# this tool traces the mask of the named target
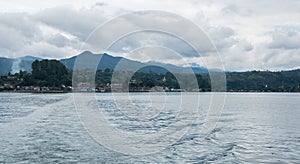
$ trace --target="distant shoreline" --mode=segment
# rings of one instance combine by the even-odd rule
[[[66,91],[0,91],[0,93],[70,93],[72,92]]]
[[[97,92],[99,91],[93,92],[86,92],[68,91],[64,91],[55,90],[51,91],[0,91],[0,93],[28,93],[45,94],[52,94],[63,93],[61,94],[68,93],[129,93],[127,92],[119,92],[121,91],[115,92]],[[269,91],[265,92],[267,91],[227,91],[222,93],[300,93],[300,92],[287,92],[289,91],[283,92]],[[155,93],[159,93],[164,91],[128,91],[131,93],[149,93],[147,92]],[[186,92],[182,92],[185,93],[216,93],[218,92],[205,91],[199,92],[195,92],[190,91]],[[179,92],[175,92],[165,91],[168,93],[181,93]]]

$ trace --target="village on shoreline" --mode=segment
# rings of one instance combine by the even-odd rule
[[[211,86],[208,74],[197,74],[193,75],[187,74],[173,74],[169,72],[162,74],[154,73],[138,72],[134,73],[126,71],[117,71],[119,81],[112,82],[112,78],[114,71],[109,69],[101,70],[97,70],[94,84],[89,83],[84,80],[76,85],[72,86],[72,70],[67,69],[60,61],[54,60],[45,60],[39,61],[37,60],[32,63],[32,71],[30,72],[20,71],[14,74],[10,73],[0,76],[0,92],[34,93],[57,93],[80,92],[100,92],[104,93],[109,92],[211,92]],[[227,84],[226,92],[300,92],[300,70],[292,70],[290,71],[283,71],[279,72],[263,71],[233,72],[226,72]],[[190,88],[181,88],[178,81],[178,77],[185,80],[185,86],[195,86]],[[87,79],[85,71],[77,73],[80,79]],[[193,84],[189,79],[191,76],[195,77],[198,83],[198,85]],[[128,75],[132,75],[130,79],[127,78]]]

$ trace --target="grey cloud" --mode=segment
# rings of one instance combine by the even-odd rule
[[[254,48],[254,46],[249,42],[245,40],[241,40],[239,43],[239,45],[244,51],[249,52],[247,51],[252,51]]]
[[[41,39],[41,32],[39,28],[38,23],[31,19],[29,15],[24,13],[0,13],[0,39],[1,37],[0,43],[1,55],[9,56],[10,55],[15,55],[17,51],[18,51],[26,47],[26,46],[32,44],[30,43],[38,40]]]
[[[229,48],[238,43],[238,40],[236,40],[236,35],[235,31],[231,28],[226,26],[218,25],[211,25],[210,21],[206,16],[204,12],[200,11],[199,10],[194,19],[195,23],[196,23],[206,32],[208,36],[215,45],[218,50],[221,51],[224,49]]]
[[[37,42],[33,43],[29,46],[26,47],[26,49],[23,49],[18,52],[22,55],[19,56],[24,56],[24,54],[29,54],[40,57],[45,58],[64,58],[67,56],[74,56],[74,54],[78,53],[78,52],[70,47],[63,47],[63,48],[50,44],[46,42]]]
[[[223,14],[235,14],[239,13],[239,10],[237,6],[232,4],[230,5],[229,5],[223,8],[221,11]]]
[[[185,57],[192,57],[196,56],[197,52],[187,43],[180,39],[170,35],[164,33],[158,32],[139,32],[130,35],[119,40],[110,48],[110,51],[125,53],[123,52],[129,52],[136,49],[141,47],[154,46],[166,47],[167,48],[173,50],[182,55]]]
[[[3,50],[12,51],[16,51],[24,47],[24,42],[23,40],[24,36],[20,35],[16,30],[0,25],[0,48]],[[2,53],[4,52],[2,51],[1,51],[2,55],[7,55]]]
[[[172,50],[164,47],[154,46],[147,46],[149,47],[145,47],[135,50],[127,55],[126,57],[130,57],[132,59],[146,61],[154,61],[158,59],[161,61],[172,60],[182,60],[183,57],[179,54]]]
[[[40,34],[41,31],[39,30],[38,23],[29,16],[31,15],[24,13],[0,13],[0,18],[1,26],[11,29],[15,30],[15,32],[17,32],[25,36],[25,37],[29,37],[32,38],[39,34]]]
[[[21,13],[0,13],[0,52],[1,56],[12,57],[16,57],[28,55],[39,55],[45,57],[46,54],[49,57],[61,57],[63,52],[65,56],[70,54],[67,52],[75,52],[76,49],[80,48],[80,42],[76,39],[69,39],[59,33],[63,30],[58,29],[54,32],[42,31],[45,30],[41,25],[46,24],[37,18],[39,13],[35,14]],[[68,31],[65,33],[69,33]]]
[[[107,41],[111,42],[115,40],[119,35],[123,35],[130,32],[138,30],[138,31],[143,30],[149,31],[149,28],[157,30],[162,31],[162,33],[168,33],[180,36],[153,36],[155,35],[144,37],[145,36],[137,37],[132,37],[127,40],[133,40],[137,43],[133,43],[133,47],[136,44],[144,45],[146,43],[151,45],[153,41],[159,45],[169,47],[180,50],[184,52],[188,55],[195,55],[188,51],[184,51],[186,46],[183,41],[177,38],[181,38],[189,42],[202,53],[210,52],[214,50],[212,45],[207,39],[206,35],[192,23],[186,19],[169,14],[161,12],[156,12],[137,13],[133,13],[122,17],[112,21],[105,27],[97,32],[89,41],[89,43],[95,47],[100,44],[98,38],[103,38],[102,43]],[[108,30],[108,32],[104,31]],[[95,40],[92,39],[95,38]]]
[[[141,33],[128,36],[120,40],[118,40],[110,50],[113,51],[118,51],[122,52],[132,50],[139,47],[143,46],[152,45],[157,45],[167,47],[174,50],[182,55],[186,57],[191,57],[198,56],[197,52],[189,45],[182,40],[172,36],[164,34],[150,34],[146,32],[142,34]],[[208,37],[212,39],[212,42],[216,44],[217,49],[222,49],[229,48],[238,42],[235,38],[235,33],[232,29],[228,27],[218,26],[205,26],[204,32],[206,30]],[[212,47],[206,37],[200,38],[196,35],[189,35],[189,26],[186,24],[176,24],[176,26],[169,27],[182,31],[186,31],[186,34],[191,36],[192,40],[200,42],[197,46],[201,47],[201,55],[205,55],[206,53],[214,51]],[[122,19],[122,22],[117,22],[109,29],[112,31],[117,31],[129,29],[132,27],[148,27],[144,24],[141,25],[142,20],[130,20]],[[160,19],[160,21],[171,22],[181,21],[170,15],[165,14],[158,18],[155,18],[155,15],[148,17],[152,19]],[[105,39],[110,37],[106,33],[102,33],[99,36]],[[199,19],[205,18],[204,14],[199,13]],[[147,23],[149,24],[153,23],[150,19]],[[142,16],[140,19],[144,19]],[[94,42],[99,43],[96,40]],[[249,46],[247,49],[250,50]],[[206,22],[202,24],[207,24]]]
[[[300,26],[295,26],[292,28],[285,26],[296,24],[299,16],[299,1],[290,0],[288,2],[276,0],[273,2],[266,0],[254,2],[239,2],[230,0],[225,2],[212,2],[205,5],[201,2],[202,7],[195,6],[191,11],[199,10],[194,19],[189,16],[186,16],[198,24],[205,31],[215,44],[220,53],[225,59],[228,67],[240,69],[247,68],[264,68],[260,63],[266,63],[266,67],[274,68],[278,65],[287,68],[293,68],[299,64],[300,39]],[[94,6],[88,9],[76,9],[70,6],[65,6],[43,9],[38,12],[32,14],[26,13],[0,13],[0,56],[11,56],[38,55],[46,57],[62,57],[76,54],[81,44],[96,27],[112,16],[129,9],[114,6],[108,1],[103,1],[106,3],[93,4]],[[112,49],[120,54],[142,46],[153,45],[165,46],[178,52],[183,56],[191,59],[197,54],[190,47],[180,40],[169,36],[154,34],[141,34],[127,37],[117,42]],[[130,27],[124,27],[123,22],[115,25],[111,30],[123,30]],[[127,26],[141,26],[138,20],[123,20],[132,23]],[[189,32],[189,30],[184,23],[175,28]],[[159,19],[165,21],[175,21],[165,15]],[[104,42],[109,36],[104,34],[102,40],[98,45]],[[276,31],[268,28],[276,26]],[[55,30],[48,33],[47,28]],[[147,53],[157,53],[152,50]],[[46,30],[40,26],[47,26]],[[277,28],[278,24],[284,27]],[[203,47],[206,47],[204,40]],[[273,31],[270,33],[265,33],[268,31]]]
[[[300,68],[299,65],[300,60],[299,51],[298,49],[288,49],[284,51],[283,51],[279,49],[274,49],[268,53],[264,55],[263,60],[266,65],[270,68],[285,69],[295,69]]]
[[[51,35],[47,40],[47,42],[60,48],[68,46],[73,47],[77,47],[75,46],[79,47],[80,46],[80,42],[76,39],[70,39],[65,36],[61,34],[53,34],[55,35]]]
[[[45,57],[62,57],[62,54],[69,55],[69,52],[74,52],[74,47],[79,47],[78,45],[79,43],[74,40],[70,40],[66,38],[60,34],[52,35],[48,34],[45,36],[39,20],[35,19],[33,15],[26,13],[0,13],[0,55],[8,57],[18,57],[28,55],[38,56]]]
[[[239,4],[239,5],[235,2],[232,4],[228,5],[221,9],[220,13],[225,16],[231,17],[238,16],[251,16],[253,15],[253,11],[250,9],[246,7],[247,8],[243,8],[242,5]],[[252,4],[254,3],[252,2],[251,2]]]
[[[251,1],[245,1],[227,0],[227,2],[223,4],[226,5],[221,9],[220,13],[223,15],[230,16],[238,16],[236,15],[243,16],[248,16],[246,17],[252,16],[256,17],[269,16],[280,15],[282,16],[287,13],[299,13],[299,4],[300,6],[299,0],[290,0],[286,1],[278,0],[272,0]]]
[[[234,30],[228,27],[215,27],[211,26],[207,29],[208,31],[209,37],[210,37],[216,46],[218,50],[224,49],[225,48],[229,48],[238,42],[234,37],[235,35]]]
[[[57,46],[58,47],[63,47],[67,45],[69,45],[67,44],[71,41],[69,39],[64,36],[60,34],[55,34],[57,35],[52,35],[50,38],[49,36],[48,43],[50,43]]]
[[[300,31],[298,31],[294,29],[285,29],[287,30],[279,29],[281,30],[276,30],[272,32],[272,40],[270,44],[269,43],[269,48],[276,49],[299,49],[300,47]]]
[[[13,52],[22,56],[30,53],[30,55],[55,56],[60,57],[64,53],[68,54],[66,50],[74,52],[80,48],[80,43],[84,41],[88,36],[99,24],[108,19],[103,15],[101,10],[93,8],[88,10],[84,9],[78,10],[68,6],[62,6],[53,8],[46,9],[32,15],[26,14],[9,14],[1,20],[0,27],[5,29],[2,35],[7,37],[6,42],[0,45],[2,46],[1,51],[4,52]],[[144,46],[155,45],[166,47],[172,49],[185,57],[193,57],[198,56],[197,52],[185,42],[175,37],[161,33],[151,34],[146,32],[129,36],[117,42],[111,49],[112,51],[120,53]],[[219,50],[229,48],[238,42],[235,39],[235,33],[232,28],[221,26],[210,26],[203,13],[199,15],[203,25],[207,25],[204,29],[215,44]],[[57,30],[58,33],[43,36],[40,26],[41,24]],[[133,26],[144,26],[144,24],[138,24],[143,21],[137,20],[123,20],[130,23],[126,25]],[[177,21],[175,18],[169,15],[163,15],[163,17],[156,18],[165,21],[173,22]],[[127,28],[122,22],[115,25],[113,30],[122,30]],[[177,27],[173,27],[179,30],[185,29],[188,33],[189,30],[186,24],[181,24]],[[79,39],[70,39],[59,33],[62,32],[69,34],[78,38]],[[202,45],[202,49],[209,46],[205,46],[207,41],[203,40]],[[103,35],[102,41],[112,36]],[[211,50],[207,49],[203,49],[204,53]],[[7,35],[8,31],[10,33],[14,33],[14,35]],[[194,40],[199,39],[195,37]]]
[[[34,17],[41,22],[42,22],[47,25],[53,27],[71,34],[77,37],[81,40],[84,41],[88,36],[99,24],[104,22],[105,19],[101,10],[97,10],[97,8],[95,8],[88,10],[76,10],[69,6],[62,6],[60,7],[46,9],[36,14]]]

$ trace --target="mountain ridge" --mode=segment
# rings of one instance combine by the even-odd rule
[[[138,71],[147,73],[152,72],[156,73],[161,74],[171,71],[174,73],[190,73],[192,69],[196,73],[207,73],[207,69],[203,67],[198,68],[194,67],[184,67],[171,64],[151,61],[149,62],[142,62],[129,59],[122,57],[117,57],[110,55],[106,53],[98,54],[93,53],[89,51],[85,51],[79,54],[68,58],[58,60],[65,65],[68,69],[73,70],[75,62],[78,57],[85,57],[89,60],[84,63],[87,68],[95,69],[90,67],[89,61],[98,61],[101,56],[101,60],[98,65],[97,70],[106,70],[104,69],[117,70]],[[24,56],[17,58],[10,58],[0,57],[0,75],[5,75],[9,73],[16,73],[20,71],[20,70],[30,72],[31,70],[31,65],[33,61],[38,60],[42,60],[43,58],[32,56]],[[141,68],[137,70],[136,68]]]

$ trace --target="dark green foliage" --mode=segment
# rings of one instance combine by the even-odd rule
[[[300,92],[300,70],[293,70],[291,71],[272,72],[268,71],[259,71],[237,72],[230,72],[226,73],[227,83],[227,89],[228,91],[265,92]],[[184,74],[176,74],[176,77],[168,71],[166,74],[146,73],[141,72],[137,72],[126,82],[130,82],[130,87],[145,87],[162,86],[170,88],[174,88],[179,89],[180,87],[178,81],[181,81],[184,85],[188,87],[190,85],[188,80],[190,75]],[[198,82],[199,87],[204,91],[210,91],[210,80],[208,74],[195,74],[196,78]],[[96,83],[104,84],[111,83],[110,80],[113,72],[107,70],[103,72],[97,70]],[[126,74],[126,71],[122,72],[119,71],[117,78]],[[165,77],[166,81],[164,83],[163,78]]]
[[[26,77],[24,78],[24,82],[28,84],[33,84],[37,86],[57,87],[61,87],[61,85],[71,85],[71,81],[70,74],[66,67],[63,64],[56,60],[45,60],[39,61],[37,60],[32,63],[32,73],[31,77]]]
[[[266,91],[273,92],[283,92],[281,91],[288,92],[299,92],[300,90],[300,70],[294,70],[290,71],[283,71],[277,72],[263,71],[259,71],[237,72],[233,72],[227,73],[227,86],[229,91],[259,91],[268,92]]]
[[[146,87],[151,88],[155,86],[159,86],[177,89],[180,89],[180,85],[178,82],[178,81],[182,81],[186,80],[188,81],[187,82],[183,82],[181,85],[186,85],[187,87],[189,82],[188,80],[191,75],[185,74],[177,74],[175,75],[169,72],[165,74],[159,74],[151,72],[150,73],[138,72],[132,73],[134,72],[124,71],[117,71],[113,72],[112,70],[106,69],[105,71],[99,70],[97,71],[96,76],[96,84],[118,83],[122,82],[125,86],[129,84],[130,89],[131,88]],[[195,75],[197,76],[192,75],[193,78],[194,77],[197,79],[199,87],[200,88],[206,91],[210,89],[210,84],[208,80],[208,79],[203,78],[200,74]],[[112,83],[111,80],[114,73],[114,80]],[[128,75],[132,75],[132,77],[128,77]]]
[[[160,86],[171,89],[171,88],[178,89],[194,90],[195,88],[189,88],[189,86],[195,86],[192,82],[196,77],[199,88],[203,91],[210,91],[211,89],[209,75],[205,73],[193,75],[183,73],[173,74],[169,72],[164,73],[144,72],[137,71],[137,72],[124,71],[118,70],[105,69],[103,70],[97,70],[95,79],[96,85],[103,86],[107,86],[112,83],[111,79],[114,74],[114,83],[123,83],[123,86],[128,86],[135,91],[139,91],[139,89],[144,88],[148,89],[156,86]],[[234,91],[259,92],[300,92],[300,69],[296,70],[275,72],[267,71],[230,72],[226,72],[227,84],[227,91]],[[60,89],[62,85],[68,86],[72,86],[72,71],[68,70],[63,64],[56,60],[45,60],[39,61],[37,60],[32,63],[32,72],[30,73],[22,71],[13,75],[1,76],[0,81],[0,85],[10,84],[15,87],[32,86],[49,87],[53,89]],[[90,81],[94,79],[88,79],[89,77],[86,72],[93,71],[88,69],[78,74],[77,81]]]

